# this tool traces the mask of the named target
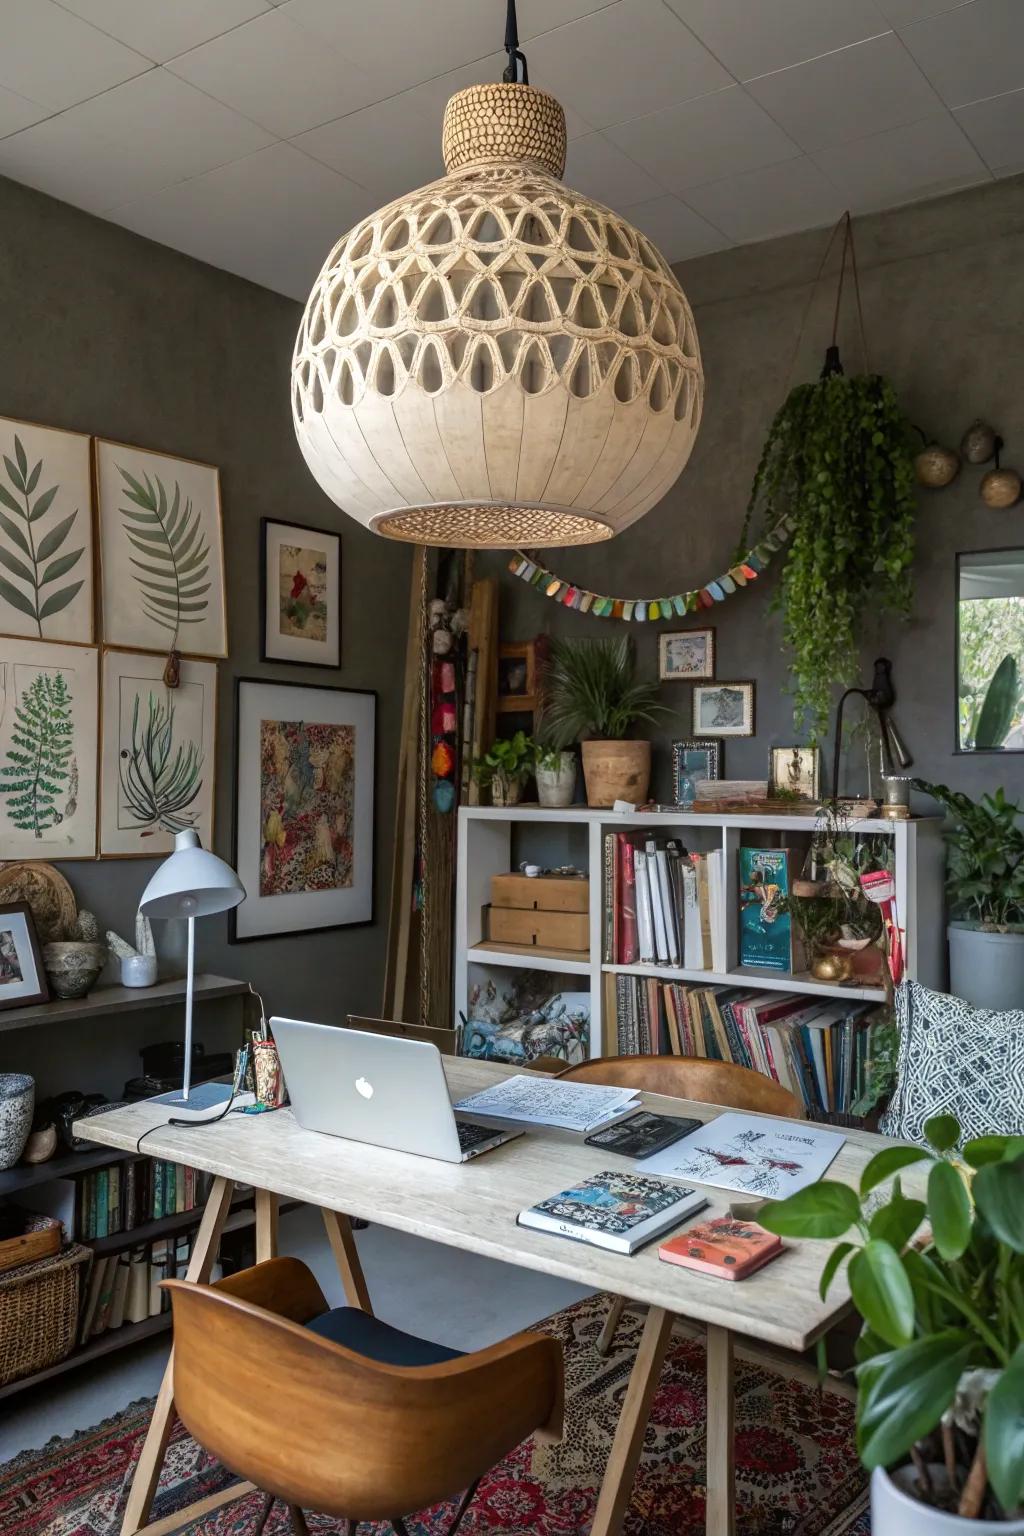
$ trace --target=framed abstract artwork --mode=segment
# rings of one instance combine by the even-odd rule
[[[755,732],[755,684],[751,681],[721,682],[693,686],[693,729],[696,735],[717,736],[753,736]]]
[[[721,777],[721,771],[723,750],[722,743],[715,739],[677,741],[672,743],[673,787],[675,803],[679,804],[681,800],[680,785],[684,774],[696,782],[716,780]]]
[[[227,635],[223,545],[218,471],[214,466],[96,439],[96,474],[104,643],[113,646],[166,654],[171,650],[208,659],[227,656]]]
[[[659,679],[663,681],[691,681],[712,679],[715,674],[715,631],[713,627],[661,634],[659,642]]]
[[[7,859],[66,859],[95,857],[97,810],[98,651],[94,648],[0,637],[0,857]]]
[[[0,417],[0,634],[31,639],[90,645],[94,643],[94,531],[90,445],[89,436]]]
[[[159,656],[109,650],[104,652],[100,768],[100,857],[153,857],[172,852],[177,831],[194,828],[205,848],[212,848],[214,825],[217,667],[210,662],[182,659],[178,687],[169,690],[163,681],[164,659]]]
[[[325,530],[265,518],[261,520],[261,606],[262,614],[261,661],[274,660],[314,666],[336,667],[340,665],[340,591],[341,535]]]
[[[26,902],[0,904],[0,1010],[49,1001],[49,989],[31,909]]]
[[[235,865],[248,898],[230,915],[230,936],[233,942],[373,921],[375,747],[375,693],[243,678],[236,681],[236,740]]]

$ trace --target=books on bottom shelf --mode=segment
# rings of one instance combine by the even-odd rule
[[[147,1222],[190,1211],[204,1204],[213,1176],[187,1166],[141,1156],[86,1173],[76,1181],[74,1221],[74,1236],[84,1240],[103,1238],[131,1230]]]
[[[605,963],[627,965],[643,963],[722,972],[727,964],[724,949],[724,854],[721,848],[705,853],[689,851],[677,837],[659,838],[639,833],[615,832],[606,834],[604,850],[604,882],[603,943]]]
[[[184,1276],[191,1256],[193,1239],[191,1233],[180,1236],[161,1239],[110,1255],[100,1255],[93,1259],[80,1313],[78,1339],[80,1345],[123,1326],[140,1323],[169,1309],[169,1297],[160,1287],[161,1280]],[[214,1279],[218,1276],[219,1266],[215,1266]]]

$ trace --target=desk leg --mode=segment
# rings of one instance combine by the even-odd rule
[[[707,1395],[706,1490],[706,1536],[733,1536],[735,1523],[733,1348],[733,1335],[727,1328],[709,1325],[707,1329],[706,1356]]]
[[[273,1192],[258,1188],[255,1193],[255,1257],[258,1264],[278,1256],[278,1231],[279,1197]]]
[[[327,1208],[322,1208],[322,1214],[328,1238],[342,1281],[347,1303],[372,1315],[373,1310],[348,1216]]]
[[[121,1536],[134,1536],[147,1522],[156,1491],[174,1416],[173,1385],[173,1352],[172,1348],[139,1460],[134,1474],[121,1529]],[[234,1186],[230,1180],[218,1177],[214,1182],[197,1232],[185,1279],[199,1283],[207,1283],[218,1252],[221,1234],[230,1209]]]
[[[603,1480],[590,1536],[618,1536],[631,1498],[634,1479],[641,1453],[652,1401],[657,1388],[664,1359],[671,1340],[673,1315],[665,1310],[651,1307],[647,1317]]]

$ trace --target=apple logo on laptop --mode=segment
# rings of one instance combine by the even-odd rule
[[[360,1096],[367,1100],[371,1099],[374,1094],[374,1087],[365,1077],[361,1076],[355,1080],[355,1087]]]

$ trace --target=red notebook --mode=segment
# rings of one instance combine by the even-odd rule
[[[659,1247],[659,1259],[730,1280],[743,1279],[775,1258],[782,1250],[781,1239],[752,1222],[725,1215],[699,1224]]]

